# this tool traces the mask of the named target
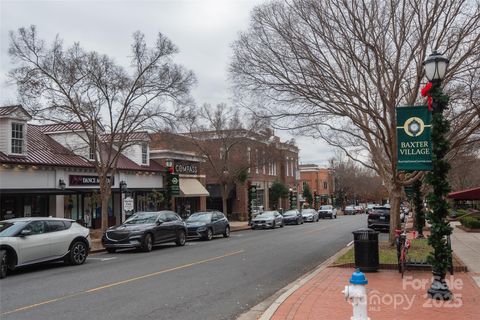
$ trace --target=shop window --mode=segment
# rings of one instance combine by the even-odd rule
[[[24,128],[24,124],[18,123],[12,123],[11,140],[11,153],[16,154],[23,154],[25,153]]]
[[[64,198],[64,210],[65,218],[73,219],[74,220],[78,220],[83,219],[83,217],[81,213],[81,202],[82,198],[77,195],[65,195]]]
[[[327,182],[324,182],[324,189],[327,189],[328,185],[327,186]]]

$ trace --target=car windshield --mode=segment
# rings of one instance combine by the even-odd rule
[[[142,213],[137,213],[125,221],[125,224],[144,224],[155,223],[159,215],[158,213],[150,212],[144,212]]]
[[[320,210],[331,210],[332,208],[332,206],[330,205],[324,205],[320,207]]]
[[[282,215],[287,216],[292,216],[297,215],[297,212],[293,210],[288,210],[290,211],[287,211]]]
[[[210,222],[212,217],[212,214],[210,213],[194,213],[185,221],[190,222]]]
[[[18,221],[14,222],[0,221],[0,237],[7,237],[12,236],[22,229],[27,223],[26,221]]]
[[[273,211],[266,211],[268,212],[264,212],[256,217],[260,218],[268,218],[273,217],[275,212]]]

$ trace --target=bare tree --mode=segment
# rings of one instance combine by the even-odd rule
[[[118,160],[122,152],[133,143],[132,133],[160,125],[170,125],[173,118],[174,107],[189,102],[189,91],[195,80],[193,73],[174,63],[172,59],[179,49],[160,32],[153,47],[148,47],[143,34],[139,32],[134,33],[131,48],[131,73],[127,71],[108,56],[82,49],[78,43],[66,49],[58,35],[50,46],[38,37],[35,26],[29,28],[21,28],[16,32],[11,31],[9,53],[16,65],[10,72],[10,76],[17,82],[19,98],[27,109],[38,119],[56,123],[76,122],[81,125],[82,131],[78,136],[90,149],[95,150],[92,161],[99,177],[99,185],[102,203],[102,229],[106,229],[108,222],[107,205],[111,192],[111,184],[108,178],[116,173]]]
[[[208,175],[218,181],[221,188],[222,203],[223,211],[227,214],[227,200],[229,192],[236,183],[245,183],[249,176],[249,171],[269,164],[278,152],[267,143],[263,144],[262,153],[257,155],[252,152],[249,160],[246,152],[247,146],[256,143],[252,141],[268,142],[268,129],[264,129],[267,125],[263,120],[256,118],[250,118],[241,113],[240,109],[234,109],[224,104],[218,104],[214,109],[210,104],[205,104],[199,109],[192,109],[190,115],[184,117],[186,130],[185,135],[188,135],[200,154],[206,157]],[[259,134],[262,130],[264,134]]]
[[[382,178],[389,193],[392,208],[390,237],[393,244],[394,231],[399,225],[399,206],[403,186],[411,183],[422,174],[417,172],[407,173],[397,172],[396,108],[402,105],[411,105],[423,102],[419,94],[424,77],[423,62],[432,49],[444,52],[452,60],[444,82],[451,97],[450,108],[446,114],[451,121],[450,139],[452,147],[451,158],[462,148],[466,148],[480,139],[479,79],[480,75],[480,5],[478,1],[468,0],[439,1],[435,0],[354,1],[344,0],[279,0],[257,7],[253,13],[249,30],[241,34],[233,46],[234,56],[230,68],[235,87],[244,93],[243,99],[260,97],[265,102],[260,114],[272,118],[276,125],[295,130],[300,133],[321,137],[331,145],[342,149],[352,159],[377,172]]]

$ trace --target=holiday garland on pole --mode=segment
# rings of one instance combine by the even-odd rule
[[[428,261],[432,266],[434,276],[434,280],[431,287],[428,291],[429,296],[435,299],[448,300],[453,297],[445,281],[445,276],[451,260],[451,251],[448,247],[446,237],[452,233],[452,229],[446,219],[449,207],[446,198],[451,189],[447,177],[450,165],[444,158],[448,152],[450,147],[449,142],[446,138],[450,125],[448,120],[444,119],[443,115],[443,111],[447,106],[450,98],[442,92],[439,81],[426,86],[422,92],[428,94],[433,114],[431,137],[432,141],[433,153],[432,161],[433,167],[432,171],[426,175],[426,182],[432,186],[433,191],[428,194],[427,199],[430,207],[430,211],[427,215],[427,219],[431,225],[430,229],[431,233],[428,240],[434,251],[428,257]]]

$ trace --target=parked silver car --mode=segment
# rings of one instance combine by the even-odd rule
[[[277,211],[265,211],[255,217],[252,221],[251,226],[252,229],[263,228],[270,228],[274,229],[277,226],[284,227],[284,225],[283,216]]]
[[[319,216],[318,212],[314,209],[303,209],[302,212],[303,220],[306,222],[316,222],[319,220]]]
[[[41,218],[19,218],[0,221],[0,278],[4,278],[8,270],[12,270],[17,267],[48,261],[62,260],[73,265],[79,265],[84,263],[87,257],[90,247],[90,231],[73,220],[68,219],[43,217]]]
[[[327,217],[331,218],[331,219],[335,218],[336,220],[337,216],[337,210],[331,205],[321,205],[318,212],[320,218],[324,219]]]

